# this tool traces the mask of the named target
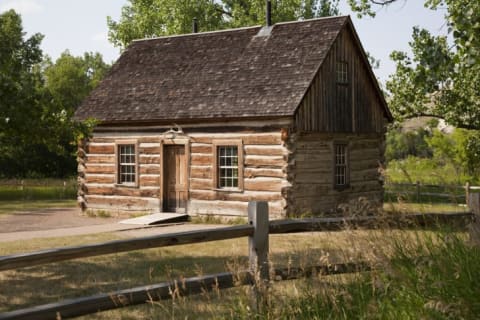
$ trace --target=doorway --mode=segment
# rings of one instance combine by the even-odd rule
[[[163,179],[164,183],[163,191],[163,210],[166,212],[170,212],[185,213],[186,202],[187,198],[187,171],[185,149],[185,145],[164,145],[164,159],[163,163],[164,167]]]

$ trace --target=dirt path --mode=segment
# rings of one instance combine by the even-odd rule
[[[39,238],[59,237],[72,236],[87,234],[109,232],[121,232],[121,235],[127,237],[136,237],[145,236],[210,228],[221,227],[221,225],[177,224],[172,224],[149,226],[145,226],[121,224],[118,222],[123,218],[111,218],[89,217],[82,214],[80,210],[76,208],[53,208],[34,211],[28,211],[15,213],[10,215],[0,216],[0,242],[15,241]]]

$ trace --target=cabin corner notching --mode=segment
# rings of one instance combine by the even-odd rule
[[[384,189],[379,181],[379,167],[383,161],[385,126],[392,118],[374,77],[349,17],[332,17],[272,25],[268,37],[257,37],[260,27],[246,28],[135,41],[125,51],[105,78],[77,110],[75,117],[79,121],[96,117],[100,122],[89,139],[79,147],[79,200],[84,210],[105,210],[117,212],[175,212],[191,214],[246,215],[248,201],[269,201],[271,217],[328,213],[336,210],[339,205],[362,197],[380,204]]]

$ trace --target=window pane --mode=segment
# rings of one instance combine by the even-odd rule
[[[218,166],[217,170],[218,174],[218,187],[222,188],[223,187],[227,188],[234,187],[238,187],[238,150],[237,146],[218,146],[217,154],[218,154],[217,164]]]
[[[119,183],[135,183],[136,176],[135,149],[135,145],[118,145],[118,154],[119,152],[118,158],[119,164],[118,162],[119,174]]]

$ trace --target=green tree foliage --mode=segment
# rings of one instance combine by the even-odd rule
[[[452,134],[445,134],[438,130],[434,130],[432,137],[427,137],[426,141],[433,151],[433,159],[437,165],[441,166],[449,164],[453,166],[458,176],[462,174],[474,177],[480,175],[480,136],[478,131],[459,129],[455,129]]]
[[[207,31],[264,24],[265,16],[265,0],[223,0],[219,1],[203,0],[130,0],[128,4],[123,7],[120,19],[118,23],[108,16],[107,21],[109,29],[109,39],[116,46],[124,48],[134,39],[174,34],[191,33],[194,17],[198,20],[200,31]],[[272,19],[273,23],[283,21],[290,21],[338,14],[338,0],[272,0],[272,9],[274,13]]]
[[[449,45],[447,41],[447,35],[439,36],[433,36],[426,30],[415,26],[410,44],[413,54],[412,58],[404,52],[393,52],[390,57],[396,62],[396,72],[387,83],[387,88],[391,93],[390,107],[397,119],[425,115],[429,115],[444,119],[450,124],[460,128],[475,130],[480,130],[480,2],[465,0],[428,0],[425,5],[435,10],[441,7],[447,9],[446,16],[449,32],[453,38],[453,45]]]
[[[432,156],[433,152],[426,139],[431,136],[431,129],[420,128],[412,131],[405,132],[400,128],[395,128],[388,131],[386,138],[386,148],[385,155],[387,162],[394,160],[399,160],[407,158],[409,156],[413,156],[423,158],[429,158]]]
[[[54,63],[48,58],[43,58],[40,44],[43,36],[38,33],[25,40],[21,18],[14,10],[0,14],[0,86],[0,176],[7,177],[22,176],[53,176],[60,177],[74,174],[76,166],[75,154],[76,150],[75,142],[77,136],[87,132],[92,123],[76,124],[71,120],[74,110],[100,80],[108,69],[108,65],[103,62],[101,55],[97,54],[87,53],[82,57],[74,57],[65,51]]]

